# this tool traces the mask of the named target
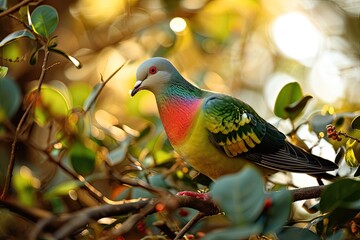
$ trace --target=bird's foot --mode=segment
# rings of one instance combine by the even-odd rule
[[[187,196],[199,199],[206,201],[210,200],[211,198],[210,193],[206,192],[208,193],[202,193],[190,191],[181,191],[183,192],[178,192],[177,195],[180,196]]]

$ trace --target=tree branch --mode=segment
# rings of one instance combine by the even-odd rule
[[[37,222],[37,226],[34,229],[31,235],[32,239],[36,239],[41,232],[54,231],[52,236],[56,239],[62,239],[85,227],[91,221],[106,217],[133,214],[122,224],[120,228],[112,232],[109,238],[126,234],[142,219],[148,215],[155,213],[157,204],[162,204],[165,206],[164,210],[172,211],[175,209],[183,207],[191,208],[200,212],[182,228],[175,239],[179,239],[193,226],[204,217],[220,214],[223,211],[212,201],[206,201],[192,197],[182,196],[176,196],[169,194],[169,195],[151,199],[138,199],[118,201],[116,204],[105,204],[98,206],[91,207],[71,213],[65,213],[58,216],[53,215],[49,212],[42,210],[37,211],[34,207],[30,213],[27,209],[2,200],[0,204],[12,211],[26,217],[32,221]],[[320,196],[326,186],[317,186],[291,190],[294,201],[315,198]]]
[[[12,144],[10,157],[5,182],[2,193],[0,197],[2,199],[4,199],[10,186],[12,177],[13,170],[15,162],[15,151],[17,142],[24,123],[31,110],[33,106],[37,100],[40,93],[41,87],[45,78],[46,68],[49,54],[49,50],[45,46],[44,48],[44,55],[43,62],[37,88],[34,97],[26,109],[17,126],[14,138]]]
[[[316,198],[320,197],[323,191],[325,190],[326,186],[327,185],[320,185],[322,186],[317,186],[301,188],[297,189],[290,190],[293,196],[293,200],[294,202],[297,201],[309,199]]]
[[[0,18],[4,16],[12,13],[16,11],[22,7],[28,4],[33,3],[32,5],[37,5],[44,1],[45,0],[32,1],[34,0],[25,0],[23,1],[22,1],[10,8],[0,13]]]

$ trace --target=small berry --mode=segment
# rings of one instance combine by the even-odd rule
[[[183,217],[185,217],[189,215],[189,212],[185,209],[181,208],[181,210],[180,208],[178,214]]]

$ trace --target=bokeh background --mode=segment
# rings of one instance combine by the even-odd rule
[[[215,0],[149,1],[139,0],[105,1],[79,0],[77,1],[48,1],[59,11],[60,19],[59,26],[55,34],[58,38],[59,47],[79,59],[83,64],[83,68],[78,70],[64,59],[53,57],[52,62],[61,62],[52,68],[47,81],[58,80],[70,85],[83,83],[91,88],[93,84],[99,82],[100,74],[106,77],[127,60],[132,61],[108,84],[107,93],[100,96],[101,111],[105,111],[120,121],[131,123],[137,114],[152,115],[157,113],[154,98],[148,93],[141,93],[137,99],[130,99],[129,92],[135,80],[135,72],[138,65],[144,60],[153,56],[162,56],[170,59],[187,78],[201,87],[234,95],[249,103],[264,117],[272,117],[273,106],[278,92],[285,83],[292,81],[300,82],[304,92],[314,96],[313,104],[328,104],[339,110],[355,110],[359,107],[360,74],[359,55],[360,27],[359,23],[360,1],[341,0],[331,1],[301,0],[288,1],[284,0],[265,1],[257,0]],[[25,60],[22,64],[3,62],[4,65],[10,64],[10,74],[26,88],[27,84],[35,79],[39,66],[29,66]],[[12,24],[4,24],[9,19],[2,19],[1,37],[14,30]],[[3,53],[3,58],[10,58],[9,53]]]
[[[90,135],[110,150],[120,146],[118,153],[123,157],[130,144],[129,135],[137,136],[149,128],[151,137],[132,151],[145,166],[151,154],[157,159],[167,159],[171,148],[167,142],[158,115],[155,100],[151,93],[144,91],[131,98],[129,93],[135,82],[136,69],[142,61],[154,56],[167,57],[186,78],[202,88],[229,94],[239,98],[248,103],[263,117],[287,132],[291,131],[291,124],[274,116],[273,109],[276,98],[280,90],[285,84],[295,81],[299,82],[305,95],[314,96],[297,122],[304,122],[315,113],[341,114],[350,113],[351,119],[360,113],[360,0],[335,0],[331,1],[309,0],[162,0],[65,0],[59,1],[51,0],[42,2],[55,7],[59,14],[59,25],[53,35],[57,36],[58,48],[80,60],[82,68],[78,69],[66,59],[56,54],[50,54],[49,68],[46,72],[45,83],[59,90],[71,109],[82,106],[95,84],[108,77],[124,63],[129,61],[108,83],[99,97],[91,116]],[[24,96],[35,86],[41,70],[41,51],[38,64],[30,65],[29,61],[35,42],[28,39],[21,39],[1,48],[0,65],[8,67],[8,76],[16,81]],[[18,143],[15,170],[24,176],[31,176],[33,188],[52,186],[70,177],[57,171],[57,166],[45,161],[43,156]],[[4,182],[12,142],[1,134],[0,149],[0,186]],[[0,39],[23,27],[15,20],[3,16],[0,20]],[[35,126],[31,133],[31,138],[41,145],[46,142],[45,136],[54,129],[46,126]],[[116,196],[114,189],[108,188],[106,180],[95,183],[103,188],[105,195]],[[329,145],[328,151],[322,151],[325,157],[334,159],[336,149]],[[23,106],[11,121],[14,127],[23,114]],[[107,139],[109,135],[118,142],[117,147]],[[8,0],[8,6],[14,5],[18,1]],[[312,145],[318,141],[316,135]]]

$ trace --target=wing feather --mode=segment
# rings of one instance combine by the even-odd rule
[[[205,126],[208,131],[209,140],[213,144],[229,157],[236,159],[240,158],[244,158],[258,165],[275,170],[308,173],[320,173],[336,169],[337,165],[332,162],[311,154],[292,144],[287,141],[285,136],[273,126],[257,115],[255,111],[247,104],[235,98],[226,95],[216,94],[212,94],[205,102],[203,106],[205,121]]]

